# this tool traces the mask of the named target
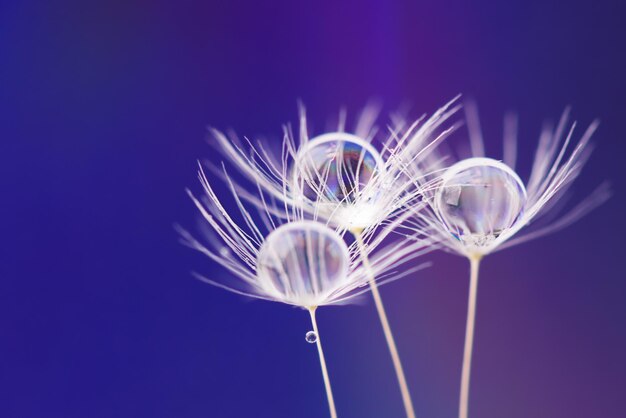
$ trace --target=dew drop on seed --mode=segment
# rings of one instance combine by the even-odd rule
[[[353,204],[355,200],[360,198],[366,186],[377,172],[384,169],[382,161],[377,151],[363,140],[353,135],[340,132],[325,134],[310,140],[300,153],[299,157],[295,180],[300,193],[312,201],[321,201],[341,202],[345,205]]]
[[[277,228],[266,238],[259,251],[256,262],[257,268],[258,285],[265,292],[283,301],[299,306],[316,306],[327,301],[326,297],[343,284],[347,277],[350,264],[349,250],[340,235],[332,229],[318,222],[305,220],[290,222]]]
[[[442,183],[436,194],[436,205],[438,213],[452,234],[466,244],[477,247],[487,246],[502,233],[515,225],[523,215],[526,198],[525,187],[515,172],[501,162],[486,158],[471,158],[460,162],[450,167],[442,177]]]
[[[313,331],[308,331],[305,336],[305,340],[309,343],[311,344],[316,343],[318,338],[317,334]]]

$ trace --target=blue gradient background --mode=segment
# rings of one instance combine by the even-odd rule
[[[309,325],[306,313],[277,304],[247,301],[192,279],[188,271],[212,269],[208,262],[178,244],[171,224],[195,225],[196,213],[182,190],[189,185],[197,190],[195,158],[218,158],[205,142],[206,124],[235,129],[242,135],[278,135],[281,123],[296,119],[296,99],[302,98],[318,128],[342,105],[358,110],[372,97],[381,99],[388,110],[408,100],[416,112],[430,111],[460,92],[478,100],[489,147],[498,157],[502,115],[508,109],[520,111],[522,172],[527,172],[542,120],[557,117],[567,103],[584,125],[599,116],[603,123],[595,138],[598,148],[575,188],[575,197],[581,198],[602,180],[611,179],[616,193],[609,203],[565,231],[487,258],[481,278],[470,413],[479,418],[623,418],[626,393],[625,142],[626,96],[625,13],[620,1],[400,2],[85,1],[55,0],[0,2],[0,232],[0,417],[61,417],[284,417],[317,418],[328,415],[315,348],[303,341]],[[408,376],[419,418],[448,418],[456,415],[469,268],[463,259],[439,254],[433,258],[437,265],[416,278],[392,284],[382,290]],[[403,417],[399,393],[373,305],[322,309],[319,315],[340,417]]]

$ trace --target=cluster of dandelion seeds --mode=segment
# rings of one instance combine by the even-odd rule
[[[475,107],[465,106],[473,156],[456,161],[439,149],[442,142],[463,124],[458,118],[460,106],[458,96],[428,117],[423,116],[411,123],[395,115],[384,129],[376,125],[379,110],[369,106],[358,116],[353,130],[347,131],[344,111],[336,128],[314,136],[309,133],[305,111],[301,105],[297,136],[290,125],[284,126],[281,152],[275,156],[263,142],[254,142],[212,129],[210,134],[222,156],[237,175],[236,181],[225,164],[217,165],[212,161],[200,164],[199,178],[204,190],[200,197],[188,192],[211,232],[201,239],[179,228],[183,243],[223,266],[234,279],[227,280],[197,275],[200,280],[242,295],[301,307],[309,312],[313,330],[306,333],[306,340],[317,345],[331,418],[338,416],[315,314],[320,306],[346,304],[367,293],[372,295],[393,364],[407,418],[416,416],[400,357],[378,286],[408,276],[429,265],[411,263],[429,252],[441,248],[467,257],[471,262],[470,287],[458,417],[468,417],[470,372],[479,264],[484,255],[567,226],[603,202],[608,196],[608,188],[603,186],[569,212],[547,224],[533,229],[534,220],[555,211],[558,202],[579,174],[589,155],[589,141],[597,123],[592,124],[573,146],[574,125],[567,129],[567,110],[555,129],[546,128],[541,136],[530,178],[525,184],[515,171],[515,139],[514,119],[507,119],[503,162],[486,157]],[[206,170],[230,191],[226,196],[218,196]],[[227,198],[238,209],[235,213],[222,203]]]

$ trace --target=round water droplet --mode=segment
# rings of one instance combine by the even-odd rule
[[[308,331],[305,336],[305,339],[307,342],[312,344],[317,342],[318,337],[316,333],[313,331]]]
[[[523,214],[524,207],[526,200],[526,191],[524,185],[517,174],[503,163],[489,158],[470,158],[457,163],[449,168],[442,177],[442,183],[436,193],[435,200],[435,205],[437,212],[452,234],[479,253],[481,248],[487,247],[503,232],[513,227]]]
[[[326,201],[348,205],[363,197],[363,193],[367,191],[367,186],[373,176],[384,170],[384,163],[380,155],[372,145],[357,136],[341,132],[323,134],[314,138],[305,144],[296,157],[296,164],[294,168],[294,185],[298,193],[312,201]]]
[[[259,284],[267,294],[287,303],[305,307],[318,306],[327,302],[327,296],[344,283],[348,276],[349,260],[348,248],[340,235],[330,228],[320,223],[311,221],[297,221],[280,226],[268,236],[261,247],[257,259],[257,273]]]

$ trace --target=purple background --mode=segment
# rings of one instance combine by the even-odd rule
[[[626,96],[625,15],[621,1],[379,2],[214,1],[47,1],[0,2],[0,233],[0,417],[67,417],[284,417],[317,418],[328,415],[315,348],[303,341],[309,327],[307,313],[276,304],[246,301],[190,278],[191,269],[212,269],[208,262],[178,244],[172,223],[194,224],[196,213],[182,190],[188,185],[197,190],[195,159],[217,157],[204,141],[206,124],[235,129],[241,134],[279,136],[281,123],[295,120],[298,97],[307,104],[312,119],[319,127],[343,105],[357,111],[372,97],[381,99],[389,110],[408,100],[416,113],[430,111],[460,92],[479,101],[484,129],[497,158],[503,112],[514,108],[520,113],[522,171],[527,170],[543,119],[556,118],[568,103],[583,124],[602,118],[595,154],[574,189],[580,199],[602,180],[611,179],[616,193],[609,203],[565,231],[487,258],[480,285],[470,415],[482,418],[623,418],[626,388],[625,143]],[[437,265],[416,278],[389,285],[382,292],[405,365],[419,418],[448,418],[456,415],[469,267],[464,259],[441,254],[433,257]],[[322,309],[319,316],[340,417],[402,417],[401,400],[377,318],[372,305]]]

